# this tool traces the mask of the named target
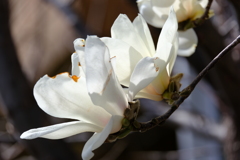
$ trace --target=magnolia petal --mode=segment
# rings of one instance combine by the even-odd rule
[[[182,0],[176,0],[173,6],[173,7],[175,11],[178,22],[181,22],[186,20],[190,18],[191,20],[191,16],[193,15],[191,15],[193,10],[192,9],[192,3],[191,1],[193,0],[180,1]]]
[[[153,53],[155,53],[155,48],[151,34],[146,22],[143,17],[140,14],[134,19],[133,24],[134,26],[136,31],[143,41],[147,48],[149,52],[151,57],[153,56]]]
[[[95,37],[88,36],[86,40],[85,56],[86,70],[86,74],[88,91],[90,94],[94,92],[95,92],[99,93],[103,91],[106,85],[106,84],[108,77],[110,71],[111,73],[111,68],[107,65],[105,64],[106,62],[105,52],[107,52],[107,48],[103,43],[102,41]],[[108,60],[108,64],[110,59],[110,57]]]
[[[189,13],[191,21],[192,20],[194,20],[201,17],[204,13],[205,12],[205,8],[203,8],[201,4],[200,4],[198,0],[192,0],[192,4],[190,5],[192,5],[190,9],[188,7],[187,9],[192,13]]]
[[[76,75],[76,76],[80,77],[80,69],[79,62],[80,64],[79,59],[79,57],[77,53],[73,53],[71,57],[72,65],[72,75]]]
[[[86,86],[85,77],[80,77],[70,78],[71,76],[67,73],[57,75],[56,77],[51,78],[46,75],[39,80],[34,87],[34,95],[37,102],[40,108],[48,114],[55,117],[62,118],[66,118],[82,120],[88,122],[101,126],[105,126],[111,116],[110,114],[100,107],[94,105],[89,97],[88,92]]]
[[[159,0],[161,1],[157,0],[151,0],[151,1],[154,7],[155,6],[163,8],[170,8],[172,5],[176,0]],[[168,12],[165,13],[168,14]]]
[[[144,88],[149,85],[158,74],[159,68],[156,68],[155,63],[155,58],[146,57],[139,61],[139,62],[136,66],[131,76],[129,88],[129,92],[128,97],[129,95],[129,101],[131,102],[134,98],[137,93]]]
[[[174,4],[173,5],[174,9],[176,12],[176,14],[178,22],[182,22],[186,20],[195,20],[195,19],[200,17],[204,12],[204,10],[201,5],[200,5],[198,0],[176,0]]]
[[[73,121],[75,122],[69,122],[53,125],[45,127],[38,128],[29,130],[23,133],[20,137],[22,139],[33,139],[41,137],[43,138],[52,139],[60,139],[74,135],[84,132],[99,132],[103,129],[102,128],[93,124],[77,121]]]
[[[209,0],[200,0],[199,3],[203,8],[206,8],[207,5]]]
[[[150,99],[156,101],[161,101],[163,99],[162,96],[163,95],[153,94],[149,94],[152,92],[147,91],[148,87],[145,88],[136,94],[135,98],[139,99],[137,98],[143,98]]]
[[[102,107],[110,113],[110,114],[115,115],[123,115],[123,113],[127,106],[128,106],[127,99],[123,91],[121,86],[116,77],[111,64],[111,61],[108,50],[105,44],[98,38],[89,36],[86,41],[86,48],[85,50],[87,54],[85,55],[86,67],[87,88],[91,98],[94,104]]]
[[[178,34],[177,32],[176,35],[173,46],[171,52],[167,67],[167,72],[170,77],[173,67],[174,66],[178,51],[179,47]]]
[[[160,10],[163,9],[153,5],[151,1],[147,0],[138,0],[137,2],[139,10],[139,11],[144,18],[147,22],[148,23],[153,26],[158,28],[162,28],[162,27],[165,22],[167,18],[167,14],[165,14],[164,11],[166,10]],[[169,9],[167,7],[167,13]]]
[[[163,99],[162,95],[163,93],[167,88],[168,87],[170,78],[168,74],[166,69],[159,73],[158,75],[150,84],[138,93],[137,94],[135,97],[136,98],[145,98],[157,101],[159,101]]]
[[[95,133],[86,143],[84,146],[82,153],[82,156],[83,160],[90,160],[94,155],[94,153],[92,151],[96,149],[101,146],[109,135],[110,133],[114,133],[112,131],[113,127],[120,123],[122,118],[122,116],[120,120],[119,117],[120,116],[112,116],[105,128],[99,133]]]
[[[153,11],[162,19],[163,23],[161,27],[162,29],[162,27],[166,21],[168,17],[170,7],[173,6],[176,1],[177,0],[151,0],[152,6]]]
[[[110,62],[111,60],[112,69],[113,67],[113,72],[116,72],[116,56],[113,57],[112,56]]]
[[[178,25],[175,13],[172,7],[171,7],[168,19],[167,20],[163,27],[160,35],[159,38],[157,46],[156,54],[154,56],[159,58],[163,60],[165,62],[169,61],[170,53],[171,53],[169,49],[169,43],[173,45],[175,42],[173,41],[177,40],[175,38],[177,33]]]
[[[79,39],[74,40],[74,42],[73,42],[75,50],[78,55],[79,60],[80,64],[81,65],[84,72],[85,74],[85,57],[84,59],[85,51],[85,40],[81,38],[77,38]]]
[[[138,62],[139,61],[143,58],[141,54],[128,44],[120,40],[111,38],[101,38],[101,40],[105,43],[109,50],[111,57],[116,57],[116,69],[114,70],[121,84],[125,86],[129,86],[130,81],[130,77],[134,69],[134,68]]]
[[[157,57],[156,55],[155,66],[158,67],[159,71],[159,73],[163,72],[161,71],[165,69],[169,62],[172,57],[173,49],[174,46],[170,43],[166,42],[164,42],[165,44],[166,45],[162,46],[162,48],[161,52],[157,52],[160,54],[161,54],[161,56],[159,55],[161,57]],[[159,54],[154,54],[157,55]]]
[[[153,80],[151,84],[155,90],[155,92],[157,92],[158,95],[162,95],[163,93],[167,88],[169,84],[170,77],[166,69],[165,69],[160,72],[162,73],[159,73],[157,77]],[[151,93],[154,94],[155,94],[155,93]]]
[[[138,34],[133,25],[127,16],[121,13],[115,21],[111,28],[111,37],[115,39],[119,39],[129,44],[130,45],[140,53],[144,57],[149,56],[151,55],[148,50],[146,46],[141,38]]]
[[[197,46],[198,40],[197,36],[194,30],[193,29],[189,29],[185,31],[179,31],[179,44],[178,55],[182,56],[186,56],[187,57],[192,55],[195,51]]]

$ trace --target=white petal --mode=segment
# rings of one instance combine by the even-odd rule
[[[153,5],[159,7],[163,7],[170,8],[172,5],[176,0],[159,0],[161,1],[157,0],[151,0]]]
[[[111,57],[116,57],[116,68],[115,72],[118,77],[119,80],[122,85],[129,86],[130,81],[130,77],[137,63],[143,58],[141,54],[128,44],[120,40],[111,38],[101,38],[101,40],[105,43],[109,50]]]
[[[126,15],[120,14],[112,26],[111,31],[111,37],[115,39],[119,39],[129,44],[141,54],[142,54],[143,57],[150,56],[152,56],[151,55],[148,50],[146,46],[141,38],[136,31],[135,28],[131,22]]]
[[[194,30],[193,29],[189,29],[185,31],[179,31],[179,44],[178,55],[183,56],[190,56],[194,53],[197,46],[198,40],[197,36]]]
[[[185,0],[183,1],[176,1],[175,5],[174,3],[174,8],[176,11],[177,16],[178,20],[178,22],[181,22],[188,19],[191,20],[196,20],[194,19],[201,17],[204,12],[205,9],[202,7],[198,0]]]
[[[92,151],[96,149],[101,146],[109,135],[111,132],[112,134],[112,129],[115,125],[120,123],[120,121],[119,116],[112,116],[112,117],[109,121],[106,127],[99,133],[95,133],[86,143],[84,147],[82,152],[82,156],[83,160],[90,160],[94,155],[94,153]]]
[[[129,101],[131,102],[134,98],[137,93],[141,90],[147,86],[152,82],[154,78],[156,78],[158,74],[159,68],[156,68],[155,63],[156,58],[145,57],[137,64],[133,72],[130,80],[129,93]]]
[[[176,35],[173,45],[170,55],[167,67],[167,72],[170,77],[172,70],[175,63],[176,57],[177,57],[177,53],[179,48],[179,42],[178,33],[176,33]]]
[[[152,1],[146,0],[139,0],[138,2],[137,0],[139,11],[144,18],[147,22],[148,23],[153,26],[158,28],[162,28],[162,27],[166,20],[168,15],[169,8],[167,5],[166,9],[164,6],[156,6]],[[157,0],[159,1],[157,2],[163,2],[161,1]],[[169,2],[171,1],[169,0],[168,0]]]
[[[72,65],[72,75],[75,75],[79,77],[80,75],[80,68],[79,63],[80,63],[78,54],[77,53],[73,53],[71,57]]]
[[[115,115],[122,115],[128,104],[127,99],[116,77],[112,67],[110,58],[108,50],[105,44],[98,38],[89,36],[86,41],[85,57],[86,65],[86,74],[88,91],[92,100],[95,105],[98,105],[102,107],[110,113],[110,114]]]
[[[170,77],[168,74],[166,69],[162,70],[162,72],[158,74],[158,75],[153,81],[151,84],[154,88],[158,95],[162,95],[163,93],[167,88],[169,83]],[[154,94],[156,93],[152,93],[150,94]]]
[[[177,1],[175,0],[151,0],[153,10],[157,15],[161,15],[161,19],[165,20],[164,22],[166,21],[168,16],[170,7]]]
[[[67,137],[84,132],[99,132],[103,129],[101,127],[88,123],[77,121],[73,121],[75,122],[68,122],[54,125],[40,128],[32,129],[27,131],[22,134],[20,138],[23,139],[34,139],[40,137],[50,139],[61,139]]]
[[[180,1],[182,0],[176,0],[173,6],[176,13],[177,18],[178,22],[182,22],[183,21],[191,18],[191,15],[192,11],[190,7],[193,5],[191,5],[192,3],[191,1],[193,0]]]
[[[168,51],[170,51],[169,47],[170,49],[169,42],[172,46],[174,44],[176,40],[176,36],[178,27],[178,25],[175,13],[172,7],[170,10],[169,16],[165,24],[164,25],[159,38],[157,46],[157,50],[155,56],[155,57],[159,57],[161,59],[166,62],[169,61],[170,52]]]
[[[152,37],[146,22],[140,14],[134,19],[133,24],[134,26],[136,31],[143,41],[152,57],[155,52],[155,48]]]
[[[85,40],[81,38],[77,38],[79,39],[74,40],[74,42],[73,42],[75,50],[78,55],[79,60],[80,64],[81,65],[84,72],[85,74],[85,61],[84,57],[85,51]]]
[[[155,94],[150,94],[150,92],[145,90],[147,89],[146,88],[144,89],[137,93],[138,94],[134,97],[137,98],[143,98],[150,99],[156,101],[161,101],[163,99],[161,95]]]
[[[165,44],[160,51],[155,54],[156,58],[157,58],[155,62],[156,67],[160,68],[159,69],[159,74],[162,70],[166,69],[166,67],[168,64],[171,58],[172,58],[174,47],[171,43],[167,42],[163,42],[163,44]]]
[[[209,0],[200,0],[199,2],[202,7],[205,8],[206,8],[207,5]]]
[[[149,85],[139,92],[136,96],[136,98],[145,98],[153,100],[158,101],[162,100],[162,96],[163,92],[167,89],[169,82],[170,78],[168,74],[166,69],[159,73],[158,75]]]
[[[113,57],[112,56],[110,62],[111,60],[111,64],[113,69],[114,74],[116,71],[116,56]]]
[[[64,73],[51,78],[46,75],[37,82],[34,88],[34,95],[37,102],[40,108],[48,114],[55,117],[64,118],[76,119],[81,120],[95,124],[97,124],[100,126],[105,126],[111,116],[110,114],[100,107],[94,105],[91,100],[88,94],[86,86],[85,77],[79,77],[79,79],[75,78],[69,78],[71,77],[68,73]]]

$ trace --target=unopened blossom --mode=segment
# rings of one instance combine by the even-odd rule
[[[148,23],[153,26],[158,28],[162,28],[164,24],[167,19],[169,10],[172,5],[176,13],[177,19],[179,23],[186,21],[193,21],[200,17],[204,14],[206,6],[207,6],[208,0],[138,0],[137,2],[139,10],[139,11],[147,22]],[[193,29],[189,29],[185,31],[179,31],[179,48],[178,55],[185,56],[189,56],[196,51],[195,50],[198,41],[197,36]]]
[[[156,68],[155,72],[159,75],[145,88],[139,92],[136,96],[136,98],[146,98],[158,101],[163,99],[162,94],[167,89],[169,82],[172,69],[177,55],[178,45],[178,35],[177,31],[178,25],[175,13],[173,9],[168,13],[170,14],[166,22],[163,27],[162,31],[159,37],[156,50],[147,24],[141,15],[139,15],[134,19],[133,24],[126,15],[120,15],[115,21],[111,29],[111,38],[101,38],[108,47],[110,51],[111,56],[116,56],[116,73],[118,77],[121,84],[128,87],[135,87],[133,83],[129,80],[133,78],[134,73],[133,72],[136,65],[143,57],[147,58],[154,61],[154,65]],[[148,74],[148,67],[142,66],[141,70],[138,70],[144,74]]]
[[[46,75],[39,80],[34,87],[34,96],[40,108],[48,114],[55,117],[72,119],[74,121],[57,124],[45,127],[28,130],[21,135],[21,139],[32,139],[40,137],[50,139],[60,139],[84,132],[94,132],[93,136],[88,140],[83,149],[82,154],[82,158],[85,160],[91,159],[94,155],[92,151],[101,146],[109,135],[120,130],[122,126],[121,122],[124,117],[124,112],[127,107],[129,107],[128,102],[132,102],[134,97],[137,92],[148,85],[156,76],[155,69],[153,62],[146,59],[142,59],[135,68],[134,74],[131,80],[135,87],[130,87],[128,93],[124,92],[115,74],[114,67],[115,57],[110,58],[108,49],[104,43],[97,37],[93,36],[89,36],[85,42],[83,39],[76,39],[74,42],[76,53],[72,54],[72,73],[62,73],[52,77]],[[149,66],[148,74],[143,74],[139,71],[143,65]]]

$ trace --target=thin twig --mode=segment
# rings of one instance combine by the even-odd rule
[[[133,128],[135,129],[132,131],[144,132],[153,128],[165,122],[180,105],[191,93],[200,80],[207,74],[209,70],[213,68],[216,63],[225,55],[237,45],[240,43],[240,37],[239,35],[236,39],[225,48],[208,64],[198,75],[189,86],[182,90],[182,92],[180,92],[180,95],[178,99],[173,103],[171,107],[166,113],[161,116],[155,118],[148,122],[143,123],[139,123],[141,127],[137,128]]]
[[[200,72],[196,78],[196,79],[188,86],[193,88],[192,91],[194,88],[201,79],[207,74],[209,70],[213,68],[216,63],[225,55],[237,45],[240,43],[240,34],[236,39],[220,52],[208,65]]]

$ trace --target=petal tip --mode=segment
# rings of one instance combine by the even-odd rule
[[[85,45],[85,40],[81,38],[78,38],[74,40],[73,43],[75,47],[79,46],[80,47],[84,47]]]
[[[174,6],[171,6],[169,12],[169,16],[171,16],[172,20],[173,18],[176,23],[177,23],[177,19],[175,11],[173,7]]]
[[[125,18],[129,19],[127,15],[125,14],[119,14],[118,18],[115,20],[120,19],[127,19]]]
[[[22,133],[20,137],[22,139],[32,139],[37,138],[32,135],[31,133],[30,135],[28,131],[27,131],[23,133]]]

